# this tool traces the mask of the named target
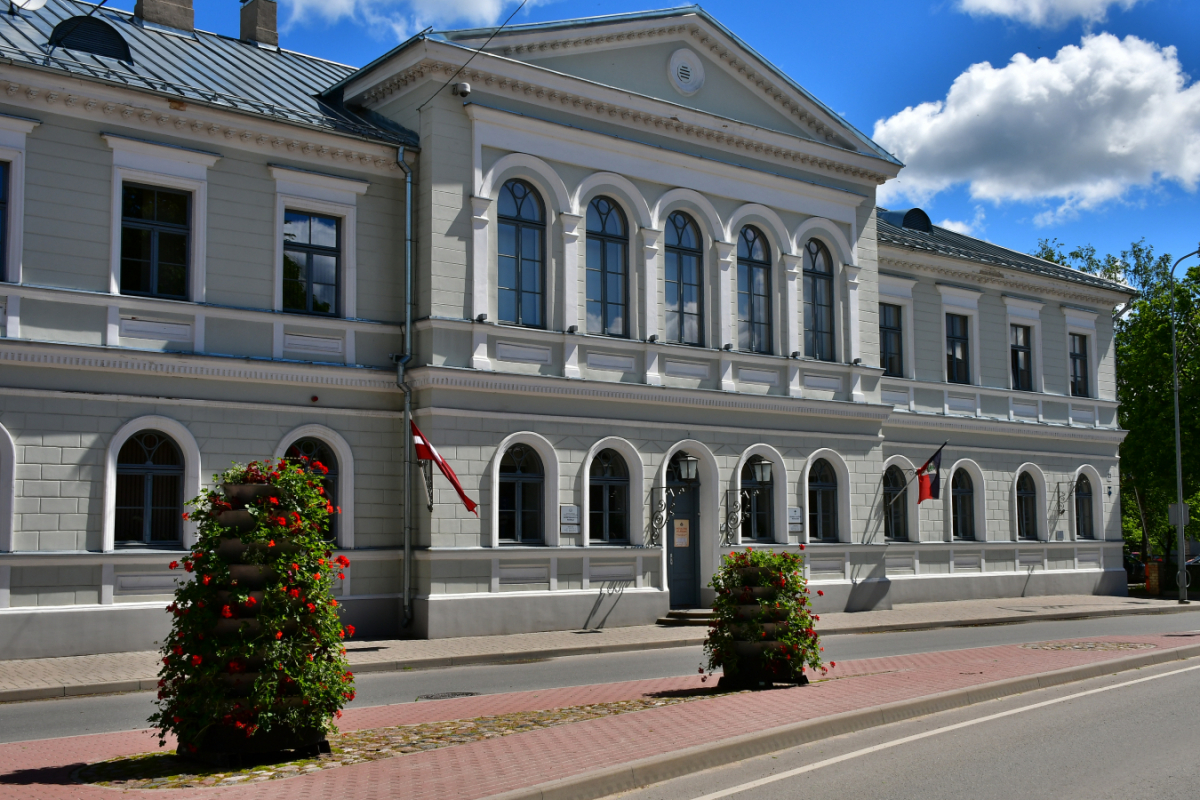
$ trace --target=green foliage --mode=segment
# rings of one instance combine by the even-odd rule
[[[354,627],[342,628],[331,583],[350,562],[343,556],[333,558],[323,534],[328,516],[336,511],[324,495],[321,476],[328,470],[318,462],[268,461],[234,467],[214,479],[216,485],[257,484],[266,492],[245,505],[254,528],[240,533],[221,519],[236,504],[225,490],[208,492],[190,501],[190,518],[198,522],[199,540],[189,555],[170,565],[192,574],[192,580],[180,582],[169,610],[174,616],[172,631],[163,644],[157,707],[149,722],[160,730],[160,747],[167,732],[174,733],[182,746],[193,749],[207,737],[330,730],[344,703],[354,698],[354,686],[342,642]]]
[[[798,682],[806,669],[825,671],[821,661],[819,639],[814,626],[819,617],[813,613],[809,601],[809,594],[803,574],[803,557],[797,554],[748,548],[745,552],[735,552],[725,556],[709,586],[716,590],[713,621],[704,645],[710,670],[723,669],[725,675],[735,678],[749,667],[738,654],[738,643],[774,640],[763,652],[761,666],[772,678],[781,682]],[[739,609],[757,605],[759,609],[752,619],[739,618]],[[773,625],[772,636],[767,635],[764,625]]]
[[[1175,544],[1175,531],[1167,522],[1167,506],[1176,499],[1173,387],[1171,351],[1171,305],[1174,298],[1180,397],[1180,421],[1184,496],[1191,507],[1193,520],[1200,520],[1200,356],[1200,267],[1190,267],[1173,282],[1169,274],[1175,260],[1168,254],[1157,255],[1144,239],[1133,243],[1119,255],[1097,256],[1094,246],[1082,246],[1066,254],[1058,239],[1042,239],[1033,255],[1107,279],[1125,282],[1140,293],[1132,302],[1115,311],[1114,328],[1120,426],[1129,432],[1120,448],[1121,464],[1122,529],[1129,547],[1143,553],[1143,511],[1146,537],[1155,553],[1166,554]]]

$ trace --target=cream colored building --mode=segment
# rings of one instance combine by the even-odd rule
[[[706,584],[721,555],[742,547],[807,548],[809,574],[826,610],[970,597],[1124,592],[1117,472],[1118,445],[1111,312],[1131,297],[1130,289],[932,226],[923,212],[878,210],[875,191],[903,166],[699,8],[505,28],[478,54],[492,30],[421,34],[358,71],[274,48],[272,0],[249,3],[241,40],[192,31],[179,2],[143,0],[144,19],[106,9],[91,17],[87,44],[66,24],[92,7],[53,0],[43,10],[0,22],[13,47],[0,71],[0,159],[5,165],[5,283],[0,285],[0,651],[8,657],[145,648],[164,630],[171,555],[192,533],[170,513],[230,462],[305,449],[335,462],[342,515],[332,535],[353,563],[339,592],[348,617],[370,635],[395,636],[402,626],[424,637],[640,624],[708,600]],[[403,487],[405,390],[415,419],[481,505],[476,519],[438,475],[430,499],[418,473]],[[909,476],[945,441],[941,499],[919,504]],[[405,343],[405,280],[413,280],[411,339]],[[408,570],[403,501],[411,494]],[[400,375],[393,356],[413,352]]]

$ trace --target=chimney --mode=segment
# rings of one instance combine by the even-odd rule
[[[278,46],[279,39],[277,29],[277,0],[244,0],[241,9],[241,29],[240,38],[245,41],[251,41],[267,45]]]
[[[134,12],[135,17],[144,21],[176,29],[188,31],[194,30],[194,13],[192,0],[137,0]]]

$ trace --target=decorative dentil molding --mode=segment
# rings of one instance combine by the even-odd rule
[[[555,103],[600,116],[618,118],[628,124],[634,124],[700,140],[732,150],[752,151],[757,155],[795,164],[812,169],[883,185],[892,176],[847,164],[836,159],[813,155],[730,133],[724,130],[681,121],[668,115],[652,114],[623,105],[600,101],[586,95],[561,91],[538,83],[514,79],[497,73],[476,68],[459,71],[459,65],[434,59],[425,59],[378,84],[362,94],[369,103],[380,103],[394,93],[423,78],[456,75],[493,89],[506,89],[547,105]]]
[[[5,89],[3,97],[7,102],[33,106],[43,102],[52,106],[60,101],[67,108],[98,114],[131,123],[137,121],[146,127],[169,128],[194,135],[205,133],[214,138],[219,137],[244,144],[286,151],[290,157],[317,161],[328,159],[383,171],[399,169],[394,157],[384,157],[380,153],[384,146],[378,145],[371,149],[332,146],[304,138],[278,135],[263,129],[229,125],[213,120],[171,112],[189,110],[189,102],[169,100],[170,112],[143,107],[137,104],[99,98],[11,80],[0,79],[0,88]],[[274,125],[287,126],[287,122],[272,119]],[[324,134],[336,138],[338,133],[330,131]],[[208,110],[205,106],[196,107]]]
[[[695,23],[662,26],[657,28],[534,42],[505,47],[501,51],[507,56],[519,56],[534,53],[553,53],[559,51],[595,49],[625,42],[647,40],[685,34],[695,40],[695,46],[706,49],[719,62],[723,62],[743,80],[780,105],[784,112],[812,130],[814,134],[837,146],[854,150],[853,146],[836,133],[836,129],[823,113],[817,112],[796,100],[792,88],[779,86],[742,58],[734,48],[728,47],[702,25]]]
[[[1054,284],[1040,284],[1024,281],[1008,275],[995,268],[983,267],[976,271],[958,269],[921,262],[907,261],[882,254],[886,245],[880,245],[879,267],[887,267],[942,275],[958,280],[981,284],[995,285],[1003,288],[1035,294],[1047,294],[1110,308],[1111,300],[1099,295],[1073,291],[1058,285],[1068,283],[1065,279],[1046,278]],[[943,256],[948,259],[953,257]]]

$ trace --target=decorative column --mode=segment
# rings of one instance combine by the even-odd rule
[[[472,291],[471,318],[477,321],[481,314],[487,314],[489,309],[489,213],[492,202],[491,198],[471,196],[473,232],[472,261]],[[471,365],[474,369],[489,370],[493,367],[487,353],[487,334],[485,328],[478,327],[473,330],[472,354]],[[408,332],[406,324],[406,336]]]
[[[559,216],[563,230],[563,267],[562,271],[563,291],[562,324],[564,330],[570,332],[573,326],[578,333],[580,327],[579,280],[579,253],[580,225],[583,219],[581,215],[560,212]],[[578,362],[578,345],[576,340],[568,338],[564,344],[564,376],[568,378],[581,378]]]
[[[5,311],[5,334],[6,338],[21,338],[20,311],[20,306],[21,296],[11,294],[7,296]]]
[[[848,290],[848,323],[850,330],[850,363],[861,359],[861,341],[859,295],[860,284],[858,280],[861,268],[847,263],[844,267],[846,275]],[[852,382],[851,397],[854,402],[862,403],[866,402],[865,394],[862,389],[860,370],[852,370]]]
[[[782,258],[785,269],[785,291],[783,301],[783,310],[785,321],[784,338],[785,354],[790,359],[791,354],[801,350],[802,332],[802,304],[800,296],[803,256],[785,254]],[[802,394],[802,382],[800,366],[795,360],[790,360],[788,370],[788,395],[799,398]]]
[[[652,336],[660,336],[658,308],[659,290],[659,259],[662,231],[648,228],[642,228],[643,243],[644,273],[642,338],[647,340]],[[645,353],[645,383],[649,385],[661,385],[662,381],[659,368],[658,353],[647,349]]]
[[[718,304],[719,335],[718,348],[723,349],[726,344],[735,344],[734,321],[732,315],[732,296],[733,288],[732,283],[736,278],[736,245],[722,242],[716,242],[719,263],[717,300]]]

